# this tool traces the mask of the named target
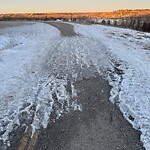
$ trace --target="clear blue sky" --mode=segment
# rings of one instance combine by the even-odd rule
[[[78,12],[87,11],[85,12],[94,11],[108,11],[122,9],[150,9],[150,0],[0,0],[0,13],[22,12]]]

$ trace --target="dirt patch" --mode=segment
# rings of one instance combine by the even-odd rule
[[[142,49],[149,50],[150,50],[150,46],[149,47],[145,47]]]
[[[150,36],[146,35],[144,35],[141,37],[148,39],[150,39]]]
[[[124,35],[120,35],[120,37],[125,39],[128,38]]]
[[[117,35],[115,33],[111,32],[108,34],[113,35]]]
[[[129,37],[133,36],[132,35],[128,33],[124,33],[125,36]]]

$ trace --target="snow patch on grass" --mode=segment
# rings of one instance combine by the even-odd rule
[[[7,141],[9,137],[9,133],[14,130],[18,126],[20,126],[20,124],[25,125],[29,124],[31,120],[32,115],[31,110],[32,111],[31,107],[34,102],[36,93],[36,89],[39,79],[42,75],[42,66],[41,66],[44,62],[47,55],[50,49],[52,49],[57,42],[60,34],[58,30],[45,24],[39,23],[34,23],[36,24],[26,26],[9,28],[3,29],[1,31],[0,42],[0,48],[2,49],[0,52],[0,105],[0,140]]]
[[[114,103],[118,104],[125,118],[132,124],[134,128],[141,131],[141,140],[143,143],[146,150],[150,150],[150,83],[150,52],[143,49],[144,46],[150,43],[150,34],[148,33],[139,32],[128,29],[124,29],[95,25],[90,26],[80,25],[74,24],[76,32],[90,39],[94,39],[99,41],[103,43],[106,47],[106,51],[107,55],[110,59],[114,65],[119,64],[119,69],[123,70],[123,74],[121,75],[117,73],[112,70],[113,74],[113,78],[109,76],[108,79],[109,82],[112,87],[110,100]]]

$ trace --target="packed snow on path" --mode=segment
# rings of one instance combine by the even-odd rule
[[[110,100],[114,103],[118,104],[125,118],[132,124],[134,128],[140,130],[142,134],[141,135],[141,140],[143,143],[146,150],[150,150],[150,49],[150,33],[146,33],[135,31],[128,29],[123,29],[111,27],[96,25],[89,26],[81,25],[74,24],[76,32],[85,37],[87,37],[93,41],[95,40],[103,43],[106,47],[106,53],[109,58],[114,66],[118,71],[111,73],[108,77],[109,82],[112,87]]]
[[[58,103],[59,107],[64,107],[63,103],[68,103],[65,105],[72,105],[72,104],[66,102],[70,96],[66,90],[67,79],[59,79],[52,74],[52,70],[48,70],[46,67],[52,53],[59,44],[60,38],[60,32],[55,28],[47,24],[39,23],[35,23],[30,25],[0,29],[0,89],[0,139],[9,144],[9,133],[14,130],[20,125],[23,126],[28,126],[32,121],[32,125],[33,132],[38,128],[47,126],[52,109],[54,106],[54,98],[57,96]],[[62,108],[58,108],[56,113],[57,117],[63,112]],[[78,107],[74,101],[73,104],[72,108]],[[54,107],[58,107],[56,103]]]

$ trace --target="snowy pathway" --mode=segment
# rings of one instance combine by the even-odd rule
[[[0,101],[1,105],[0,110],[0,138],[8,144],[10,143],[8,139],[9,133],[15,130],[18,126],[25,127],[31,125],[33,138],[37,130],[42,128],[46,128],[50,120],[54,122],[61,117],[62,114],[67,114],[75,110],[82,112],[84,109],[81,102],[78,97],[79,89],[78,91],[76,83],[85,79],[96,78],[94,77],[100,76],[109,81],[109,83],[112,87],[110,100],[117,105],[123,113],[126,119],[132,124],[134,128],[138,129],[142,132],[141,139],[146,149],[146,150],[150,150],[150,112],[150,84],[150,72],[149,68],[150,64],[150,53],[148,50],[150,46],[150,34],[124,29],[120,29],[94,25],[92,26],[73,24],[75,30],[78,35],[70,37],[71,36],[62,37],[57,29],[46,24],[41,23],[37,23],[32,25],[2,29],[0,31]]]

